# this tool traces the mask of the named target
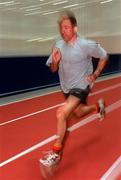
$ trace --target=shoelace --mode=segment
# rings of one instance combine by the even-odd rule
[[[44,159],[49,161],[49,160],[53,159],[54,160],[59,156],[57,155],[51,151],[45,153],[45,158]]]

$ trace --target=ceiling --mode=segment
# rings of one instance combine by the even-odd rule
[[[0,56],[23,55],[33,55],[48,54],[53,41],[55,39],[59,37],[57,21],[59,17],[61,11],[66,11],[64,10],[70,9],[74,12],[77,18],[79,33],[82,37],[93,37],[116,36],[121,36],[121,0],[0,0]]]

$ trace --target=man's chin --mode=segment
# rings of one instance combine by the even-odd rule
[[[69,42],[69,39],[65,38],[62,39],[66,42]]]

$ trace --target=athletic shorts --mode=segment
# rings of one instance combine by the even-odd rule
[[[69,93],[64,93],[65,98],[68,98],[69,95],[72,95],[80,99],[80,102],[83,104],[87,104],[87,98],[90,91],[90,87],[88,85],[86,89],[74,88],[69,91]]]

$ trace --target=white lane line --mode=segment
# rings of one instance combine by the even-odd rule
[[[56,108],[63,105],[65,103],[59,103],[61,104],[57,104],[57,105],[46,108],[39,111],[37,111],[33,113],[27,114],[27,115],[16,118],[2,123],[0,123],[0,127],[1,126],[14,122],[24,118],[26,118],[37,114],[43,112]],[[121,83],[114,85],[100,90],[90,94],[89,96],[94,96],[92,95],[100,94],[100,93],[112,90],[121,86]]]
[[[37,149],[38,148],[42,147],[43,145],[47,144],[52,141],[56,139],[57,137],[58,136],[54,135],[41,142],[22,152],[4,161],[0,164],[0,167],[2,167],[7,164],[27,154]],[[95,120],[96,118],[97,120],[98,114],[95,115],[91,115],[90,117],[86,118],[83,120],[82,120],[78,123],[77,123],[74,125],[68,128],[68,131],[73,131],[81,127],[90,122]],[[111,105],[108,106],[106,110],[107,112],[108,113],[120,107],[121,107],[121,98],[120,100]],[[111,110],[110,108],[111,106]]]
[[[1,167],[19,158],[37,149],[43,146],[56,139],[57,137],[58,136],[54,135],[41,142],[33,146],[28,149],[27,149],[24,151],[16,155],[1,163],[0,162],[0,167]]]
[[[108,170],[106,173],[105,171],[105,174],[99,179],[102,180],[116,180],[116,179],[121,173],[121,156],[119,156],[119,157],[112,165]]]
[[[69,128],[67,129],[70,131],[72,131],[88,123],[97,118],[99,118],[99,115],[98,114],[94,114],[81,121],[73,125]],[[121,108],[121,100],[120,100],[118,101],[117,101],[114,103],[105,108],[106,114],[111,112],[112,111],[119,108],[120,106]]]
[[[121,83],[118,83],[118,84],[111,86],[108,87],[95,92],[90,94],[90,95],[94,95],[105,92],[111,90],[112,90],[121,86]]]
[[[31,113],[27,115],[23,116],[10,120],[3,123],[0,123],[0,127],[1,126],[14,122],[24,118],[26,118],[40,113],[43,112],[56,108],[63,105],[65,103],[61,103],[59,104],[58,104],[54,106],[49,107],[45,109],[39,110],[41,111],[37,111],[33,113]]]

